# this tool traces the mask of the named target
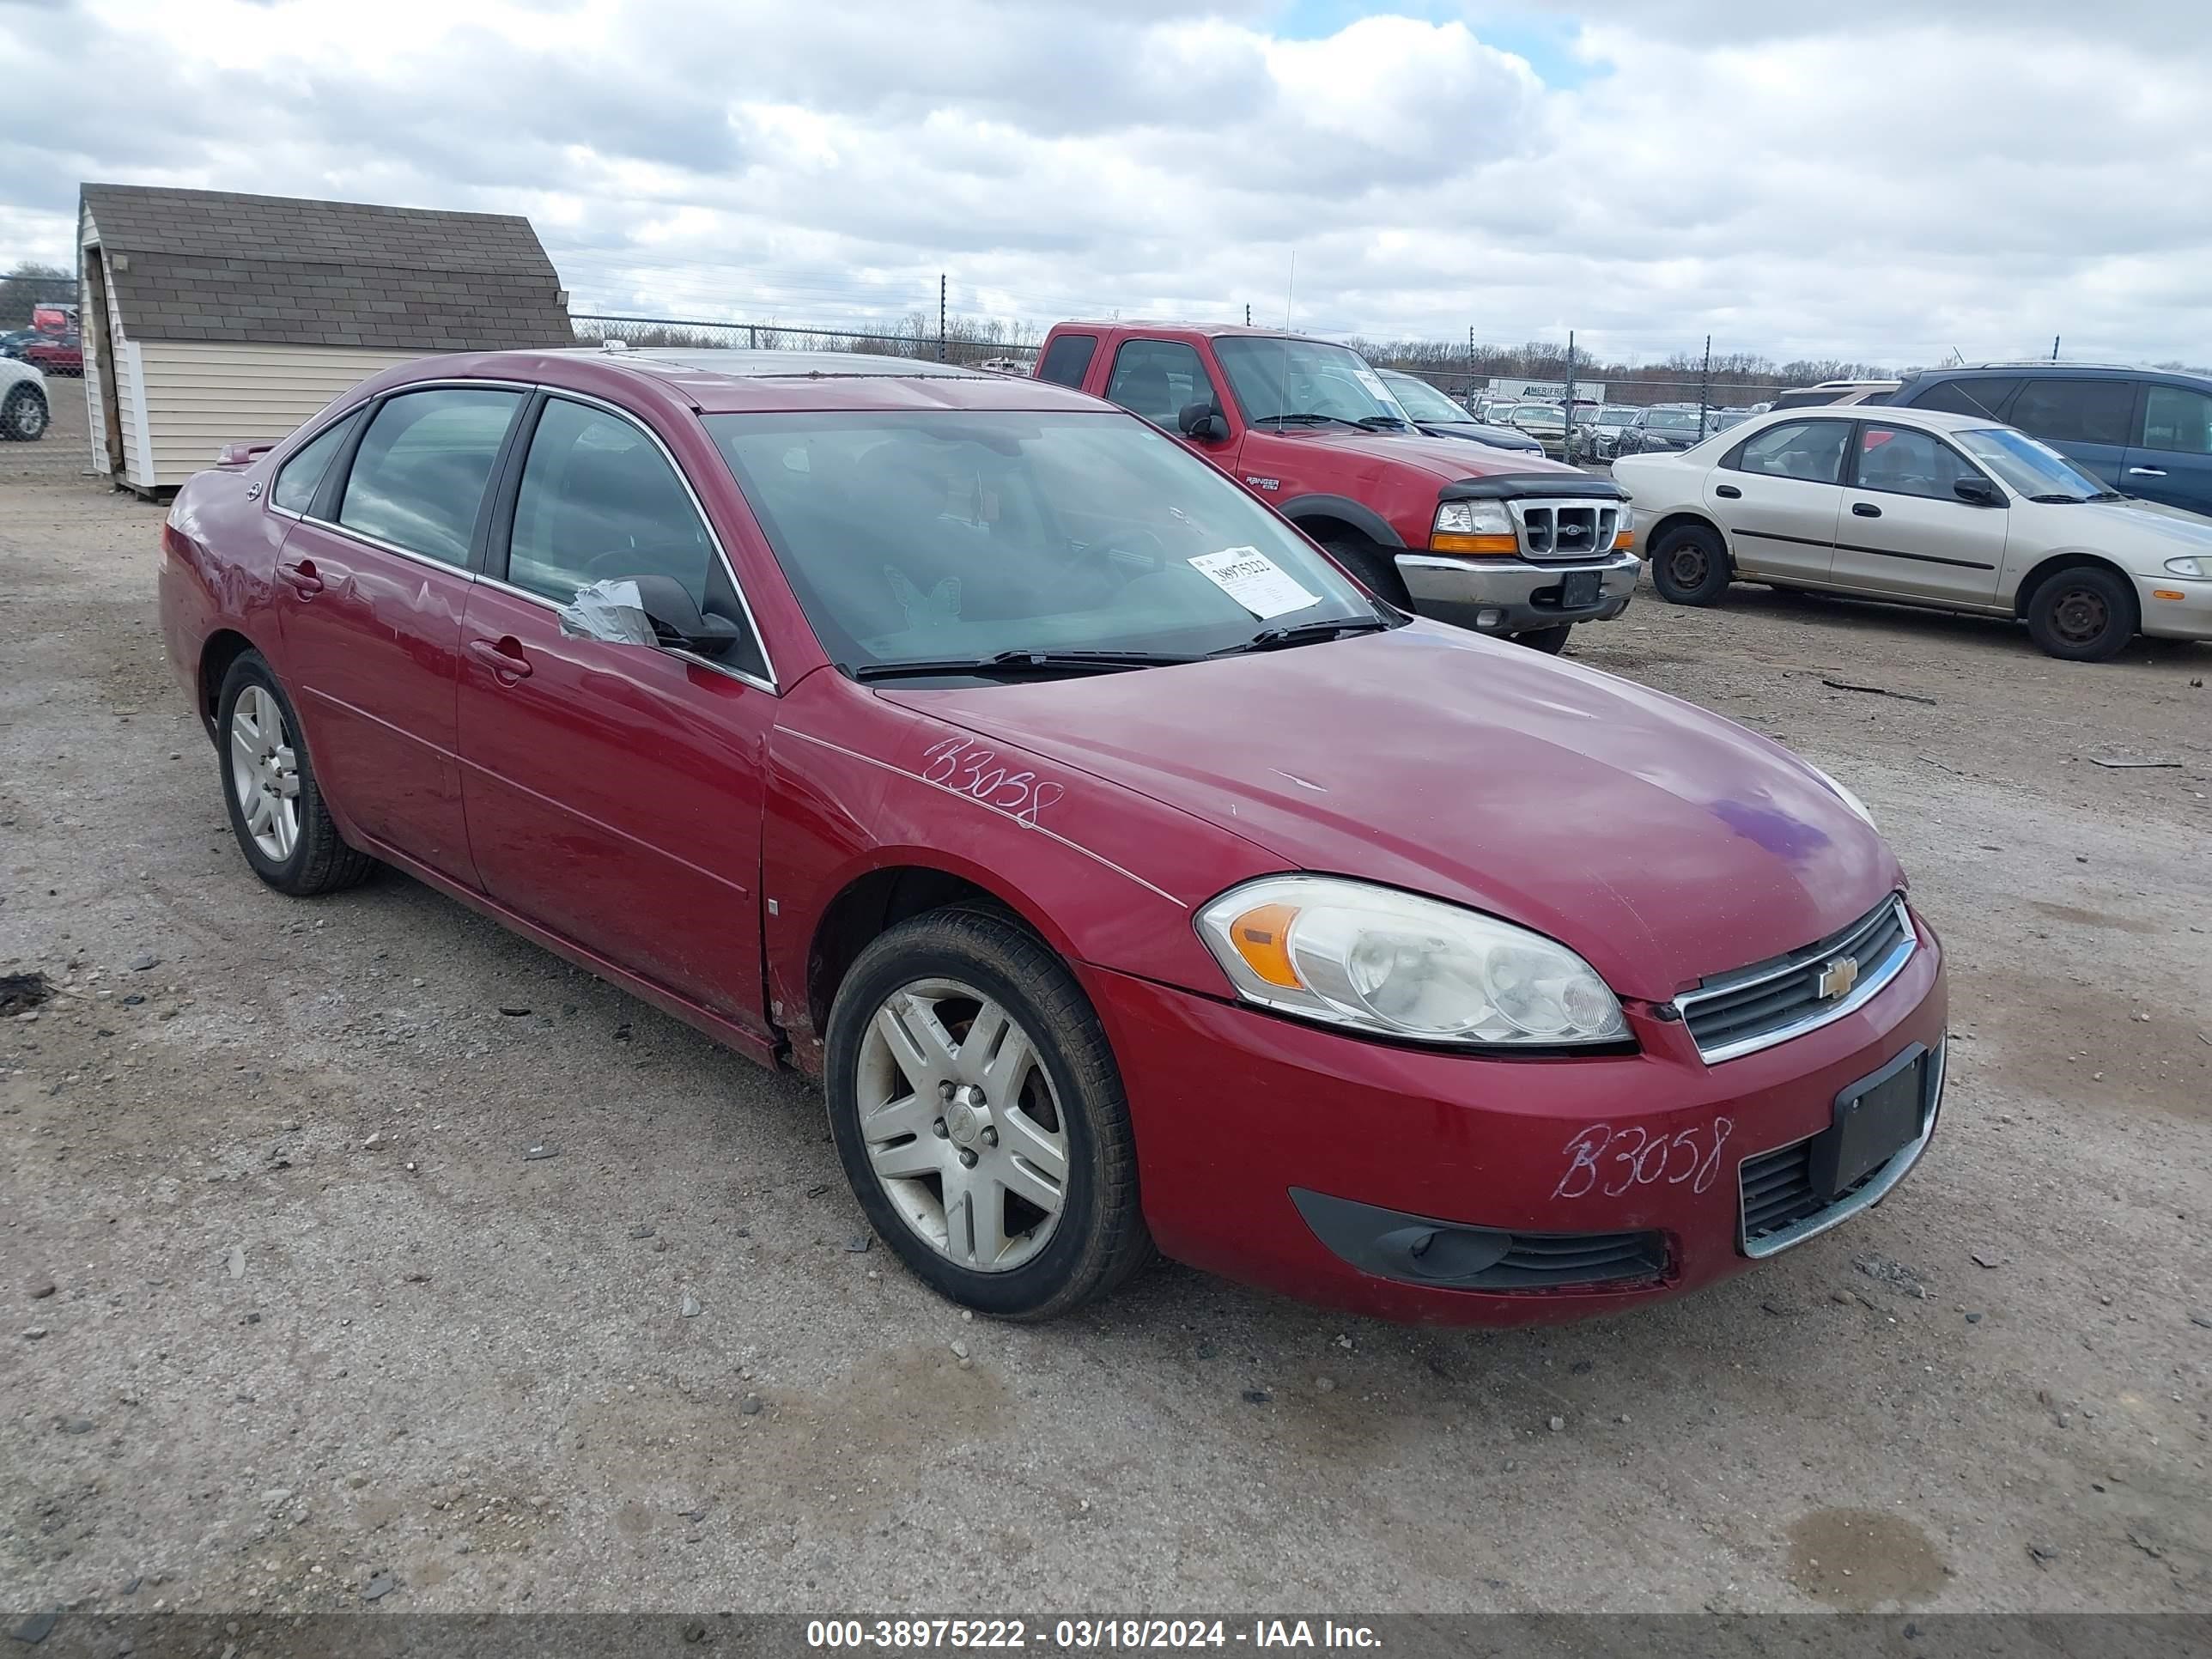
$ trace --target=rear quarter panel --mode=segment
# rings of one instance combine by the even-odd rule
[[[190,477],[173,501],[164,530],[164,554],[157,581],[160,617],[170,665],[196,714],[209,720],[200,684],[201,665],[210,638],[225,629],[240,634],[283,672],[279,656],[273,571],[292,520],[266,509],[263,503],[275,457],[264,457],[251,469],[212,468]]]

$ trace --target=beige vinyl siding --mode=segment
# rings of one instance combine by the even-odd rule
[[[270,344],[146,341],[131,343],[141,358],[151,446],[149,487],[171,488],[211,465],[222,444],[279,440],[359,380],[423,355],[349,348]]]
[[[155,468],[145,410],[142,402],[142,370],[139,344],[126,339],[115,343],[108,371],[115,376],[118,417],[123,439],[125,481],[138,488],[152,488]]]

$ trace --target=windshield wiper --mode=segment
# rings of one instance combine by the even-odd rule
[[[2124,501],[2130,499],[2124,492],[2108,489],[2094,493],[2085,499],[2089,501]]]
[[[1051,651],[1014,649],[981,658],[897,661],[866,665],[848,671],[859,681],[964,674],[977,676],[1103,672],[1191,663],[1201,659],[1189,655],[1139,651]]]
[[[2085,498],[2068,493],[2054,492],[2030,495],[2027,499],[2032,502],[2047,504],[2081,504],[2085,499],[2098,499],[2098,497]]]
[[[1404,428],[1410,423],[1390,415],[1371,415],[1358,419],[1355,423],[1362,428],[1374,429]]]
[[[1264,630],[1243,643],[1212,653],[1212,656],[1226,656],[1334,640],[1352,635],[1387,630],[1400,625],[1395,622],[1378,617],[1311,622]]]
[[[1296,412],[1262,416],[1253,422],[1254,425],[1273,423],[1281,424],[1326,422],[1356,428],[1359,424],[1340,416],[1316,412]]]

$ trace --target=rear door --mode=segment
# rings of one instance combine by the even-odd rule
[[[1767,427],[1732,450],[1705,476],[1705,504],[1727,531],[1737,569],[1746,575],[1825,581],[1830,574],[1842,501],[1841,477],[1851,422],[1836,418],[1813,418]]]
[[[2130,495],[2212,515],[2212,397],[2191,388],[2154,382],[2144,387],[2139,427],[2118,487]]]
[[[458,703],[468,832],[486,892],[532,922],[750,1030],[765,1035],[758,890],[766,742],[777,702],[767,665],[726,559],[696,497],[659,440],[628,413],[555,394],[542,402],[488,538],[487,571],[467,606]],[[566,635],[557,611],[586,583],[653,574],[674,577],[702,610],[744,625],[746,637],[720,658]]]
[[[2137,382],[2126,377],[2030,378],[2010,403],[2005,417],[2008,423],[2056,447],[2110,488],[2134,493],[2125,475],[2128,451],[2136,435]]]
[[[2006,545],[2010,509],[1971,503],[1958,497],[1953,485],[1961,477],[1988,481],[1985,474],[1942,439],[1918,428],[1868,422],[1857,428],[1843,495],[1844,511],[1837,526],[1832,582],[1862,591],[1929,600],[1985,604],[1992,602]]]

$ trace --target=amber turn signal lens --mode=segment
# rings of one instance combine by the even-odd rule
[[[1612,544],[1614,550],[1624,551],[1629,550],[1632,548],[1633,533],[1631,530],[1624,529],[1618,532]]]
[[[1233,947],[1252,971],[1268,984],[1295,989],[1301,983],[1291,964],[1288,947],[1288,932],[1298,912],[1295,907],[1282,902],[1261,905],[1238,916],[1230,924],[1229,933]]]
[[[1430,545],[1432,551],[1468,554],[1516,554],[1519,551],[1517,538],[1513,533],[1491,534],[1464,534],[1440,532],[1432,534]]]
[[[2153,598],[2163,600],[2182,600],[2186,596],[2179,590],[2153,590]]]

